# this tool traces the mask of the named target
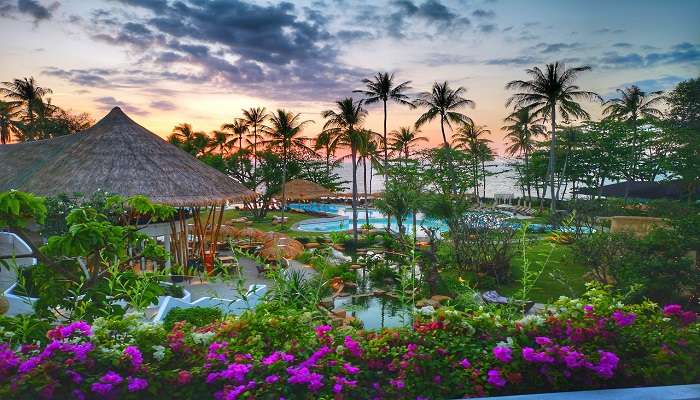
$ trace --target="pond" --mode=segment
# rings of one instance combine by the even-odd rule
[[[383,295],[375,295],[368,293],[341,297],[337,297],[334,301],[334,306],[336,309],[341,308],[346,310],[348,315],[352,316],[363,322],[364,329],[375,330],[386,328],[408,326],[412,323],[410,309],[397,300],[391,297]]]

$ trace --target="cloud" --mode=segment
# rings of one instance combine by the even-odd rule
[[[108,111],[115,107],[120,107],[124,112],[128,114],[132,114],[141,116],[145,116],[149,114],[149,112],[138,107],[134,106],[128,104],[118,100],[113,97],[109,96],[99,97],[94,99],[94,101],[97,105],[97,108],[104,111]]]
[[[173,103],[169,101],[165,100],[160,100],[156,101],[152,101],[150,104],[150,108],[151,108],[163,111],[171,111],[177,109],[177,106]]]
[[[399,38],[406,38],[407,28],[414,28],[417,22],[423,23],[429,28],[437,33],[448,33],[458,31],[471,25],[471,21],[465,16],[461,15],[444,5],[438,0],[427,0],[418,5],[411,0],[393,0],[390,4],[392,11],[385,20],[386,31],[389,35]]]
[[[534,47],[540,49],[540,52],[544,54],[548,54],[560,52],[566,50],[572,50],[580,48],[582,46],[581,43],[576,42],[572,43],[563,43],[539,43]]]
[[[495,17],[495,12],[492,10],[476,9],[476,10],[472,12],[472,16],[476,17],[477,18],[491,18]]]
[[[520,56],[508,58],[497,58],[486,60],[485,59],[484,64],[489,65],[518,66],[537,64],[541,62],[541,59],[531,56]]]
[[[491,33],[495,31],[496,31],[497,27],[495,24],[482,24],[480,25],[479,26],[479,30],[484,33]]]
[[[609,88],[609,92],[603,96],[606,100],[620,96],[616,89],[623,89],[633,85],[638,86],[641,90],[646,92],[665,91],[675,87],[680,82],[691,78],[674,75],[667,75],[660,78],[657,78],[641,80],[624,83],[618,86]]]
[[[700,44],[692,44],[687,42],[683,42],[675,45],[666,51],[657,51],[645,53],[638,53],[636,52],[623,54],[613,51],[604,53],[602,57],[598,60],[604,67],[612,68],[629,67],[650,67],[659,65],[678,64],[696,64],[700,63]]]
[[[613,43],[612,47],[619,48],[629,48],[633,47],[633,45],[629,43],[625,42],[623,42]]]
[[[113,83],[108,78],[113,75],[113,71],[105,69],[72,69],[68,70],[55,67],[50,67],[43,70],[42,73],[46,75],[62,78],[80,86],[99,87],[112,87]]]
[[[36,0],[18,0],[14,2],[10,0],[0,0],[0,17],[13,17],[18,14],[22,14],[27,15],[33,18],[35,24],[38,24],[40,21],[52,19],[54,11],[60,7],[60,3],[56,1],[46,6]]]
[[[625,32],[625,30],[624,29],[614,28],[603,28],[601,29],[595,30],[594,33],[601,34],[620,34]]]

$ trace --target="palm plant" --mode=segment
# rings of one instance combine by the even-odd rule
[[[416,107],[427,108],[427,111],[419,117],[415,124],[416,129],[438,117],[439,117],[444,146],[447,148],[450,146],[445,131],[445,124],[451,129],[451,123],[462,123],[472,121],[469,117],[458,111],[465,107],[475,107],[475,102],[464,97],[466,90],[463,86],[456,89],[452,89],[447,82],[440,83],[436,82],[433,86],[431,92],[423,92],[418,95],[418,99],[414,103]]]
[[[35,116],[43,103],[43,97],[52,93],[51,89],[39,87],[33,77],[28,78],[17,79],[7,82],[2,82],[3,87],[0,88],[0,94],[14,101],[18,105],[25,107],[25,117],[29,123],[30,128],[34,124]]]
[[[370,104],[382,101],[383,105],[384,116],[383,123],[383,130],[384,170],[386,171],[388,161],[387,140],[387,102],[392,101],[414,108],[413,104],[404,92],[410,89],[410,80],[399,84],[394,84],[394,74],[378,72],[372,79],[363,79],[362,82],[366,85],[366,89],[353,91],[364,94],[365,98],[365,104]]]
[[[325,110],[321,114],[326,121],[323,128],[324,132],[328,132],[333,137],[331,146],[335,148],[339,146],[345,146],[350,147],[352,164],[352,198],[353,220],[353,238],[356,243],[358,238],[357,221],[357,154],[360,141],[358,129],[362,124],[368,112],[363,107],[363,100],[357,101],[351,98],[346,98],[336,102],[336,110]]]
[[[330,159],[334,156],[336,149],[332,145],[334,141],[331,132],[327,131],[322,131],[314,140],[314,150],[318,152],[319,150],[323,149],[324,153],[326,170],[326,174],[330,177]]]
[[[550,207],[552,213],[556,211],[555,171],[556,163],[556,136],[557,110],[564,121],[568,121],[572,118],[590,118],[590,116],[577,101],[581,100],[602,101],[599,95],[593,92],[581,90],[574,82],[579,75],[583,72],[591,70],[590,66],[575,67],[567,69],[563,63],[557,62],[552,64],[547,64],[543,72],[538,66],[525,70],[531,80],[515,80],[508,83],[505,89],[518,91],[506,101],[506,106],[513,106],[517,108],[530,108],[534,113],[551,122],[551,140],[549,154],[548,174],[550,183],[550,194],[551,198]]]
[[[641,153],[637,148],[639,140],[638,135],[638,125],[640,120],[648,119],[653,120],[663,117],[663,112],[658,108],[665,99],[662,91],[645,92],[635,85],[623,89],[616,89],[620,93],[620,97],[607,100],[604,104],[603,114],[609,117],[629,123],[633,129],[633,133],[632,148],[635,149],[635,156],[632,165],[632,177],[635,177]],[[629,189],[629,178],[627,181],[625,200],[627,197],[627,193]]]
[[[358,132],[358,137],[359,141],[358,146],[358,154],[363,166],[363,181],[364,197],[365,219],[366,225],[369,225],[369,208],[368,189],[367,184],[368,180],[367,173],[367,161],[370,160],[370,180],[371,182],[372,170],[371,172],[372,164],[377,162],[380,145],[378,144],[382,141],[382,137],[379,134],[368,129],[363,129]],[[369,194],[371,194],[371,186],[370,190]]]
[[[492,132],[484,126],[476,125],[473,121],[469,121],[462,124],[458,129],[457,134],[454,140],[456,147],[465,151],[472,156],[472,162],[475,179],[474,196],[478,199],[479,175],[479,163],[481,163],[482,169],[482,178],[484,186],[484,194],[485,192],[485,161],[493,155],[487,144],[492,141],[482,136],[488,135]]]
[[[214,130],[208,143],[209,151],[214,151],[218,150],[219,154],[224,155],[229,147],[231,142],[229,138],[229,134],[222,130]]]
[[[230,132],[234,135],[238,142],[238,149],[243,151],[243,138],[248,132],[249,127],[245,120],[238,118],[236,118],[233,123],[229,123],[221,125],[221,130]]]
[[[247,110],[242,110],[244,115],[243,119],[247,124],[248,126],[253,128],[253,132],[251,134],[253,138],[253,176],[255,179],[257,168],[257,143],[260,131],[266,126],[264,124],[267,119],[268,115],[264,107],[260,107],[256,108],[251,108]]]
[[[208,136],[203,132],[195,132],[190,123],[183,123],[174,127],[172,133],[168,138],[169,142],[176,145],[185,151],[195,156],[196,156],[205,151],[209,146],[210,141]]]
[[[507,124],[502,128],[506,133],[505,137],[510,143],[506,150],[508,155],[522,154],[524,158],[525,171],[529,171],[529,155],[535,148],[536,142],[535,138],[541,135],[545,135],[545,128],[541,123],[543,119],[528,108],[520,108],[512,113],[503,120]],[[529,179],[526,179],[528,199],[531,200],[531,184]]]
[[[17,124],[20,112],[16,104],[11,102],[6,102],[0,101],[0,144],[8,144],[12,139],[12,135],[20,135],[20,130]]]
[[[290,152],[297,150],[306,151],[313,154],[313,149],[306,145],[307,138],[301,136],[303,127],[313,121],[309,120],[301,121],[301,114],[296,114],[279,108],[275,113],[269,115],[270,126],[265,127],[264,133],[269,137],[263,144],[269,147],[275,147],[281,149],[283,162],[282,181],[282,224],[284,224],[284,213],[286,209],[286,183],[288,172],[288,158]]]
[[[391,131],[389,141],[391,147],[407,160],[410,158],[411,150],[418,145],[419,142],[428,142],[427,138],[423,136],[419,136],[420,130],[409,126],[407,127],[401,127],[397,130]]]

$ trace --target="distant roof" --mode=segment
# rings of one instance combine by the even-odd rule
[[[687,198],[688,192],[688,188],[682,181],[663,181],[661,182],[629,182],[629,188],[627,189],[627,182],[616,183],[603,186],[600,189],[600,193],[598,188],[583,188],[577,191],[582,194],[595,195],[599,193],[603,196],[608,197],[624,197],[626,191],[629,190],[627,196],[631,198],[648,199],[668,198],[675,199]],[[696,185],[696,197],[700,195],[700,185]]]
[[[332,192],[326,188],[314,182],[302,179],[295,179],[286,183],[284,188],[286,199],[297,200],[306,200],[319,199],[323,197],[331,196]],[[282,191],[281,189],[277,196],[281,197]]]
[[[99,190],[124,196],[147,195],[153,202],[177,206],[199,206],[230,201],[236,201],[253,196],[253,192],[223,173],[207,165],[131,120],[120,108],[116,107],[98,123],[82,132],[46,140],[0,145],[0,163],[3,167],[0,176],[0,191],[15,189],[45,196],[76,193],[90,194]]]

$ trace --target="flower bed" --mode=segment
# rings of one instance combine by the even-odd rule
[[[562,299],[556,303],[557,313],[511,321],[484,311],[467,314],[443,309],[428,319],[417,320],[412,328],[371,331],[326,325],[315,312],[296,311],[275,303],[260,305],[255,311],[198,329],[180,321],[167,333],[161,325],[137,323],[128,317],[110,320],[99,319],[91,326],[81,321],[49,330],[45,344],[13,343],[0,344],[0,398],[135,398],[296,399],[301,398],[376,399],[442,399],[508,394],[688,383],[700,380],[700,324],[695,313],[671,304],[662,309],[651,303],[624,306],[601,289],[592,289],[580,300]]]

